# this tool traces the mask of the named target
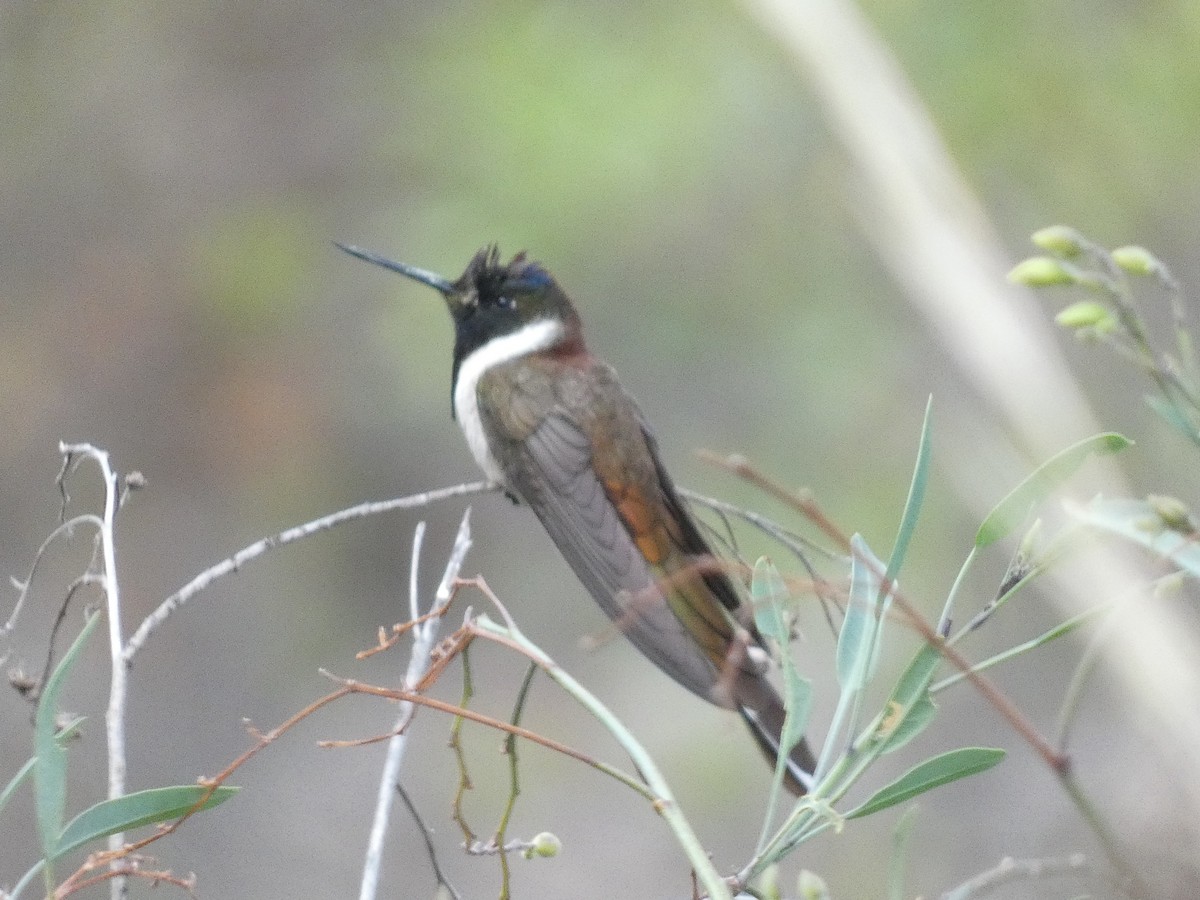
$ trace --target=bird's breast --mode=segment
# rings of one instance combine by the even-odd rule
[[[545,319],[529,323],[512,333],[494,338],[471,352],[460,362],[453,393],[455,417],[461,428],[473,457],[488,479],[504,485],[507,481],[503,468],[493,452],[490,438],[486,430],[480,408],[480,382],[487,375],[500,367],[551,347],[562,338],[563,328],[559,321]],[[488,401],[504,403],[505,399],[491,391]]]

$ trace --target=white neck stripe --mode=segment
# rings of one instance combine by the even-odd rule
[[[477,391],[479,380],[494,367],[552,347],[562,338],[564,330],[561,322],[553,319],[539,319],[523,326],[514,332],[491,340],[474,350],[460,362],[453,398],[456,419],[462,429],[474,458],[489,479],[499,482],[504,482],[503,473],[491,452],[480,420]]]

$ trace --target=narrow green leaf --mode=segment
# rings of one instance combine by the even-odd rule
[[[756,561],[752,575],[751,592],[756,626],[761,633],[775,641],[782,650],[787,647],[790,639],[783,616],[783,606],[789,596],[785,585],[778,571],[768,558],[763,556]]]
[[[47,858],[53,858],[65,814],[66,802],[66,750],[56,738],[56,725],[61,689],[82,648],[102,617],[95,611],[86,620],[79,634],[48,679],[36,710],[34,740],[36,759],[34,769],[34,782],[36,809],[43,852]]]
[[[933,675],[943,659],[938,647],[927,643],[922,646],[897,683],[888,701],[910,710],[927,691]]]
[[[937,706],[927,691],[920,696],[906,712],[896,708],[895,713],[901,716],[889,735],[880,751],[881,754],[890,753],[906,745],[928,727],[936,717]]]
[[[789,753],[799,742],[805,733],[811,709],[812,694],[811,681],[800,675],[793,665],[785,665],[784,672],[785,703],[787,712],[781,743]]]
[[[953,750],[927,760],[879,791],[862,805],[846,815],[847,819],[863,817],[911,799],[934,788],[962,778],[985,771],[999,763],[1005,756],[1005,750],[973,747]]]
[[[208,789],[198,785],[165,787],[146,790],[103,801],[82,812],[62,830],[54,857],[60,857],[88,842],[146,825],[171,821],[180,817],[194,808]],[[200,808],[205,811],[222,803],[238,791],[236,787],[219,786],[215,789]]]
[[[851,537],[851,577],[845,616],[839,635],[836,659],[836,672],[842,690],[852,692],[861,689],[867,678],[869,658],[877,625],[876,608],[881,582],[877,572],[884,567],[879,562],[879,570],[874,565],[876,559],[860,535],[856,534]]]
[[[919,808],[915,804],[902,815],[893,832],[893,844],[888,877],[888,900],[904,900],[906,894],[904,888],[905,877],[908,866],[911,837]]]
[[[790,597],[786,583],[777,568],[764,556],[755,563],[751,587],[751,592],[756,614],[756,623],[760,631],[778,642],[781,668],[784,676],[785,702],[787,717],[781,741],[785,756],[793,749],[803,735],[807,725],[811,704],[811,683],[800,675],[796,669],[790,653],[790,631],[783,612]]]
[[[889,582],[894,581],[900,571],[919,518],[928,480],[931,451],[931,437],[932,395],[927,402],[913,475],[900,526],[886,572],[886,577]]]
[[[929,714],[925,702],[928,698],[929,685],[942,660],[941,652],[937,647],[924,643],[897,682],[884,708],[884,714],[878,717],[874,725],[874,733],[868,736],[864,749],[877,756],[889,749],[895,749],[910,740],[928,725],[928,721],[912,725],[907,724],[909,716],[923,717]],[[901,739],[897,735],[907,733],[911,727],[912,733]],[[901,742],[888,747],[893,740]]]
[[[1190,533],[1172,529],[1164,522],[1161,511],[1147,501],[1127,498],[1106,498],[1098,496],[1085,506],[1067,504],[1066,509],[1072,516],[1088,525],[1113,533],[1143,546],[1195,577],[1200,577],[1200,545]]]
[[[34,769],[38,757],[34,756],[25,762],[21,768],[0,793],[0,811],[2,811],[18,788],[29,778]],[[79,717],[62,728],[55,737],[61,746],[75,735],[86,718]]]
[[[976,546],[982,548],[1004,537],[1020,524],[1032,508],[1038,505],[1054,490],[1074,474],[1091,455],[1113,454],[1130,446],[1132,442],[1118,433],[1104,433],[1084,440],[1062,451],[1041,465],[1004,498],[988,515],[978,530],[975,541]]]

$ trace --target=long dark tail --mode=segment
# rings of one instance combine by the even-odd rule
[[[785,717],[785,709],[781,698],[768,682],[761,677],[756,679],[744,679],[739,685],[738,710],[771,766],[775,767],[779,754],[780,743]],[[801,739],[789,755],[785,772],[784,783],[790,792],[798,797],[806,793],[805,781],[814,771],[816,763],[806,739]]]

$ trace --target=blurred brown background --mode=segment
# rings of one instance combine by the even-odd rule
[[[935,434],[969,434],[989,416],[860,233],[873,203],[786,55],[737,5],[708,2],[195,3],[5,2],[0,10],[0,572],[22,577],[58,515],[57,441],[91,440],[150,481],[119,519],[119,563],[129,627],[196,573],[259,537],[346,506],[478,477],[449,411],[450,323],[436,295],[339,254],[330,241],[351,241],[454,277],[481,244],[530,250],[578,301],[593,348],[610,360],[647,411],[678,481],[793,522],[789,513],[691,455],[694,448],[744,452],[786,483],[809,486],[834,518],[887,554],[903,504],[927,394],[935,394]],[[1060,220],[1110,245],[1137,241],[1154,249],[1196,295],[1200,214],[1200,7],[1187,2],[958,4],[868,2],[863,8],[899,59],[1014,259],[1028,254],[1027,233]],[[130,789],[185,782],[219,770],[247,745],[241,718],[269,728],[329,688],[316,669],[394,683],[403,659],[352,660],[380,626],[404,618],[412,526],[429,520],[422,584],[432,592],[464,505],[460,502],[354,524],[271,555],[203,595],[158,633],[131,673]],[[464,572],[483,572],[535,640],[606,700],[656,754],[722,871],[751,852],[768,774],[734,718],[691,698],[620,643],[589,655],[578,644],[604,623],[529,514],[494,495],[473,500],[475,543]],[[315,740],[377,734],[392,722],[392,709],[360,700],[326,711],[237,773],[243,794],[154,849],[163,868],[197,873],[202,897],[350,896],[356,892],[383,748],[318,751]],[[910,892],[934,895],[1003,857],[1098,851],[1048,773],[977,697],[964,690],[943,697],[944,717],[893,770],[938,750],[975,741],[1012,750],[1003,767],[924,798],[914,837]],[[514,835],[554,830],[566,844],[559,859],[516,864],[515,891],[525,897],[687,896],[687,867],[643,801],[589,770],[529,748]],[[1156,737],[1133,709],[1116,708],[1101,675],[1076,733],[1079,772],[1140,847],[1173,849],[1169,809],[1128,805],[1147,794]],[[1106,354],[1059,337],[1103,424],[1140,442],[1124,462],[1135,490],[1197,496],[1194,456],[1139,403],[1145,385]],[[937,460],[926,514],[911,554],[905,586],[935,615],[978,523],[957,495],[971,463],[960,442]],[[422,714],[405,778],[436,835],[442,862],[467,897],[495,893],[495,861],[464,858],[448,814],[455,778],[443,717]],[[823,873],[839,898],[881,895],[894,814],[815,841],[795,862]],[[68,703],[92,717],[72,755],[72,812],[103,797],[104,641],[95,640]],[[54,610],[91,551],[85,540],[53,549],[13,642],[13,660],[38,670]],[[1045,651],[996,675],[1037,723],[1048,729],[1080,643]],[[616,749],[544,680],[536,683],[526,723],[619,762]],[[483,836],[494,826],[507,776],[495,733],[467,729],[476,782],[467,810]],[[399,810],[384,871],[384,896],[430,897],[435,885],[411,824]],[[37,857],[30,804],[22,797],[0,821],[0,884],[11,886]],[[1037,598],[995,623],[968,651],[977,658],[1041,632],[1061,616]],[[483,647],[475,656],[479,708],[505,716],[522,667]],[[0,782],[30,755],[29,707],[9,691],[0,700]],[[809,638],[821,713],[832,707],[827,635],[814,617]],[[74,510],[99,499],[91,469],[71,481]],[[979,447],[979,469],[996,467],[992,448]]]

